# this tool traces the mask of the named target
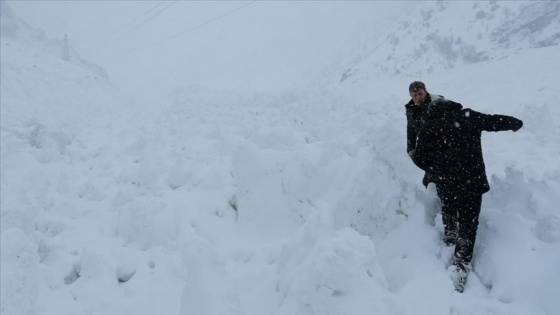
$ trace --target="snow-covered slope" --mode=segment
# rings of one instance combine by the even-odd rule
[[[405,118],[403,112],[409,77],[380,74],[367,79],[369,57],[358,64],[363,74],[328,87],[316,86],[274,94],[243,95],[195,86],[179,86],[168,96],[131,103],[112,83],[91,68],[63,59],[53,42],[12,15],[2,1],[1,146],[0,307],[3,315],[38,314],[341,314],[433,315],[448,314],[550,315],[560,312],[557,296],[560,289],[560,218],[558,210],[560,185],[560,112],[557,102],[558,45],[518,50],[514,47],[491,48],[507,58],[482,60],[474,63],[461,62],[425,77],[428,87],[479,111],[513,115],[526,122],[521,132],[484,134],[485,157],[492,190],[485,196],[472,276],[463,295],[455,293],[445,269],[452,251],[442,245],[440,216],[434,213],[434,187],[427,190],[420,183],[421,174],[405,153]],[[489,4],[478,3],[484,12],[499,12]],[[457,6],[432,2],[433,10]],[[10,30],[3,25],[19,25],[16,32]],[[455,32],[470,37],[464,27]],[[419,9],[428,10],[428,3],[420,3]],[[515,43],[532,42],[524,37]],[[404,59],[401,64],[417,65]]]
[[[102,67],[90,61],[82,59],[78,53],[66,42],[64,38],[56,39],[49,38],[42,29],[32,27],[27,23],[14,14],[10,6],[4,1],[0,1],[1,11],[0,29],[3,40],[3,52],[10,54],[10,50],[23,54],[32,54],[44,56],[49,56],[66,61],[68,63],[72,63],[86,69],[87,71],[100,77],[107,78],[107,73]],[[15,44],[17,46],[8,49],[11,44]],[[42,44],[39,46],[35,45],[38,41]],[[31,49],[26,45],[31,45]],[[9,56],[4,56],[3,59]]]
[[[400,16],[395,18],[395,28],[381,28],[374,33],[386,33],[386,37],[380,41],[365,42],[354,54],[348,57],[336,79],[342,82],[347,81],[366,80],[384,75],[395,76],[417,77],[447,70],[460,65],[496,60],[513,55],[525,49],[555,46],[560,43],[560,4],[556,1],[440,1],[436,2],[425,1],[406,7]]]
[[[96,210],[95,201],[102,197],[91,183],[92,159],[106,148],[115,128],[123,129],[126,124],[122,116],[130,103],[111,82],[98,74],[101,68],[80,60],[72,62],[63,59],[62,51],[58,41],[47,38],[41,30],[31,28],[12,14],[9,7],[2,0],[1,59],[1,116],[1,250],[1,306],[2,314],[49,314],[54,311],[50,306],[67,300],[56,298],[66,293],[60,291],[61,286],[72,279],[71,273],[75,248],[68,243],[72,236],[61,243],[56,240],[56,235],[64,235],[69,230],[84,232],[88,228],[74,224],[86,214]],[[61,313],[73,311],[71,305],[63,302]],[[97,239],[99,235],[91,233],[90,237]],[[74,198],[63,197],[75,193]]]

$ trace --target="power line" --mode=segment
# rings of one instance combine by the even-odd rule
[[[146,15],[153,11],[158,7],[162,5],[166,1],[160,1],[154,6],[140,15],[130,21],[124,25],[116,28],[111,31],[110,31],[105,35],[101,37],[107,37],[112,35],[126,28],[142,18]]]
[[[117,41],[133,32],[153,19],[162,13],[177,2],[179,0],[174,1],[158,11],[147,19],[143,21],[135,27],[130,30],[127,32],[101,45],[97,48],[92,50],[100,49],[104,47]],[[162,3],[164,2],[166,1],[162,1]],[[159,6],[159,4],[155,6]],[[127,25],[130,24],[129,22]],[[152,8],[153,9],[156,7]]]
[[[187,30],[168,37],[158,41],[129,51],[135,51],[140,50],[160,44],[164,42],[175,38],[189,33],[197,29],[205,26],[225,17],[245,8],[260,0],[255,0],[234,9],[225,13],[193,27]]]

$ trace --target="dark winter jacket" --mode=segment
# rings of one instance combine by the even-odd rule
[[[466,191],[483,194],[490,189],[485,170],[481,145],[481,131],[492,131],[517,130],[523,126],[522,120],[513,117],[501,115],[488,115],[469,109],[462,109],[461,104],[446,100],[442,100],[431,104],[427,113],[424,124],[419,132],[415,150],[412,156],[414,163],[422,169],[432,174],[432,179],[439,188]]]
[[[415,105],[412,99],[405,105],[406,114],[407,118],[407,153],[416,148],[417,134],[421,128],[425,120],[429,105],[433,101],[437,101],[445,98],[442,95],[428,94],[425,102],[420,105]]]
[[[405,105],[406,114],[407,118],[407,153],[411,156],[411,152],[416,148],[417,135],[425,121],[425,117],[428,111],[429,104],[434,101],[443,100],[444,98],[443,96],[434,94],[428,94],[425,101],[419,105],[415,105],[412,99]],[[430,173],[426,172],[423,178],[422,183],[427,187],[430,182],[432,182]]]

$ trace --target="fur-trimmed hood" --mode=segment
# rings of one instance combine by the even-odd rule
[[[429,98],[428,96],[427,103],[429,104],[423,103],[427,105],[440,100],[444,100],[445,98],[444,96],[430,93],[428,93]],[[411,109],[416,107],[413,107],[418,105],[415,105],[413,100],[411,98],[410,101],[406,104],[405,105],[406,108],[410,108]]]

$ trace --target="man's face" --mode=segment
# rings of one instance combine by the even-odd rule
[[[427,92],[426,91],[422,89],[418,89],[418,90],[411,92],[410,93],[411,98],[412,98],[415,105],[419,105],[423,103],[426,99],[427,95]]]

